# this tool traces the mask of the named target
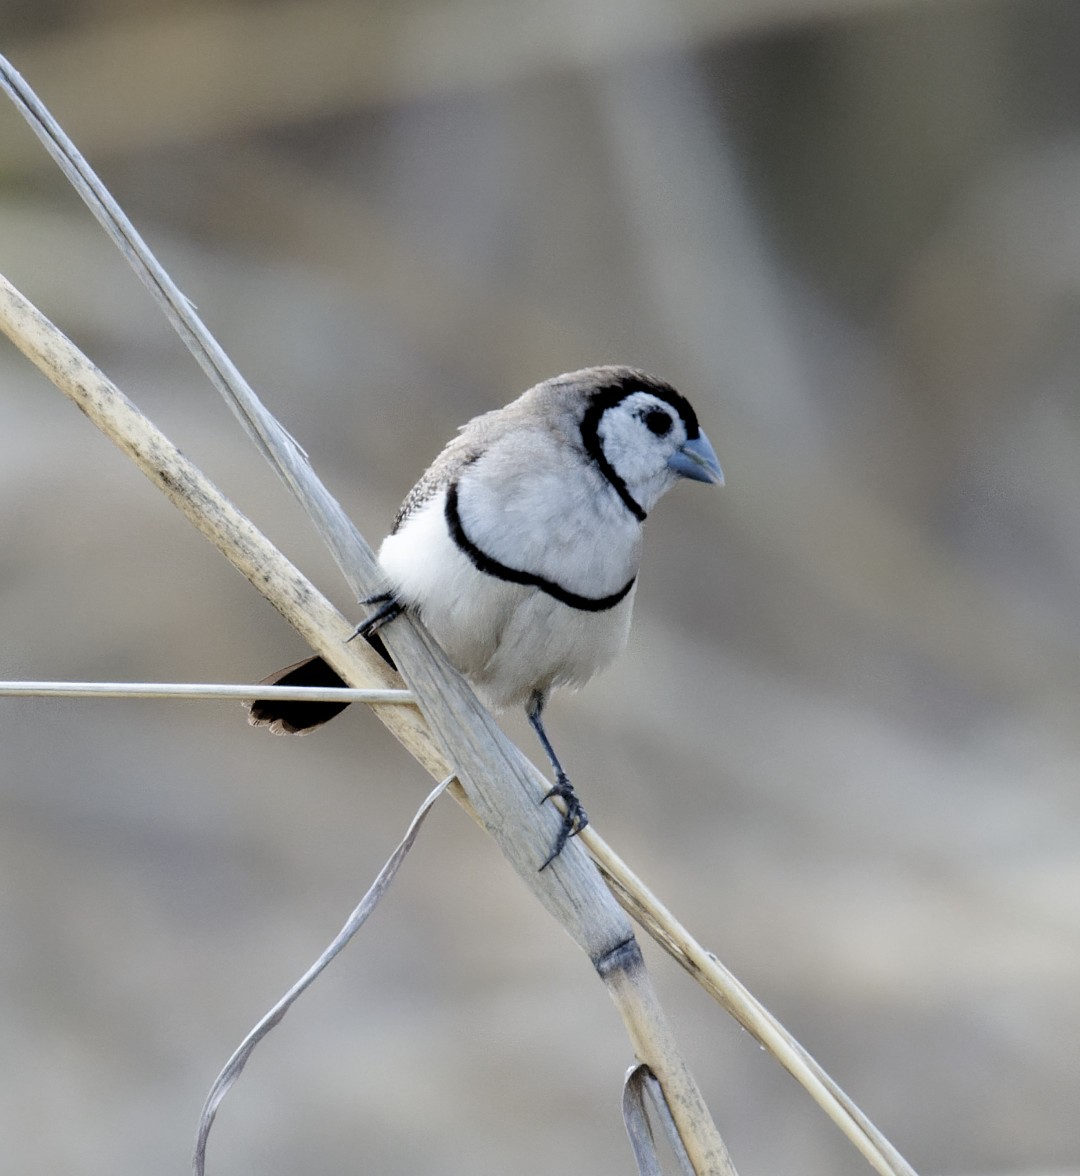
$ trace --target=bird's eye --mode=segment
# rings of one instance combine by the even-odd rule
[[[672,424],[670,416],[664,411],[657,409],[646,411],[642,418],[647,428],[654,434],[658,436],[663,436],[669,432]]]

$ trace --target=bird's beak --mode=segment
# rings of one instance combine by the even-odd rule
[[[706,435],[702,431],[696,438],[688,440],[669,458],[667,465],[680,476],[707,483],[724,485],[724,476],[715,452]]]

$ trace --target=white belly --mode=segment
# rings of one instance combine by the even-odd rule
[[[534,691],[547,692],[561,686],[580,686],[611,661],[625,648],[630,626],[634,589],[614,608],[597,612],[573,609],[536,588],[509,583],[478,571],[449,536],[443,515],[444,496],[439,495],[413,516],[399,532],[384,539],[378,558],[399,601],[416,610],[453,663],[469,680],[485,703],[496,709],[525,704]]]

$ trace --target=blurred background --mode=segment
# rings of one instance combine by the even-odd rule
[[[603,677],[551,706],[549,728],[596,824],[699,937],[788,1025],[922,1173],[1080,1173],[1080,591],[1080,7],[1071,0],[549,0],[8,1],[0,4],[1,47],[75,139],[234,357],[374,543],[420,471],[461,423],[550,375],[595,362],[632,362],[669,379],[693,401],[728,475],[723,491],[678,487],[650,518],[630,652]],[[204,1092],[242,1034],[331,938],[399,836],[428,782],[373,718],[355,708],[311,739],[284,740],[249,728],[237,703],[4,701],[0,707],[0,1128],[7,1169],[25,1176],[184,1173]],[[210,1172],[629,1173],[617,1099],[629,1050],[613,1008],[582,957],[463,814],[447,801],[432,817],[392,894],[357,941],[255,1056],[210,1139]],[[0,348],[0,677],[251,682],[306,652],[282,620],[6,341]],[[303,519],[13,109],[0,109],[0,270],[42,308],[352,616],[360,615]],[[741,1172],[846,1176],[870,1171],[808,1097],[665,957],[648,949],[663,998]],[[535,754],[525,723],[508,717],[509,733]]]

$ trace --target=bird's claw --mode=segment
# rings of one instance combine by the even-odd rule
[[[544,796],[541,804],[554,797],[559,797],[564,801],[566,808],[562,823],[553,850],[540,868],[541,872],[559,856],[570,838],[580,833],[588,824],[588,815],[577,796],[569,779],[563,775],[559,777],[556,783]]]
[[[376,604],[380,606],[359,624],[347,641],[351,641],[358,637],[367,638],[398,617],[404,610],[404,606],[391,593],[387,592],[366,598],[360,602],[365,605]]]

